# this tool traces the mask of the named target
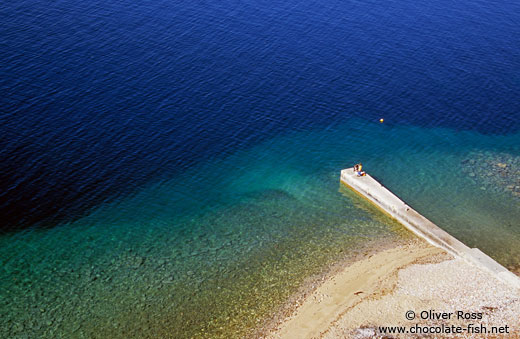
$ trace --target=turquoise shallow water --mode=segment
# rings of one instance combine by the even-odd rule
[[[408,232],[339,186],[339,170],[362,160],[367,170],[412,206],[469,245],[479,247],[515,272],[519,272],[520,64],[520,4],[514,1],[386,0],[352,1],[178,1],[160,0],[136,2],[122,0],[50,1],[21,0],[0,2],[0,90],[0,338],[235,337],[262,322],[311,277],[321,274],[331,264],[351,259],[356,253],[406,240]]]
[[[506,162],[508,180],[518,180],[519,134],[497,136],[438,128],[425,128],[374,123],[351,119],[343,124],[320,129],[290,132],[228,156],[214,156],[178,176],[152,183],[131,195],[102,205],[76,221],[49,229],[31,230],[3,235],[0,239],[1,280],[0,307],[1,337],[31,336],[123,337],[127,336],[218,337],[241,335],[264,320],[296,291],[307,277],[320,273],[330,264],[380,242],[398,242],[410,236],[403,228],[339,185],[339,171],[361,160],[370,173],[421,213],[469,245],[478,247],[511,269],[518,271],[520,264],[520,205],[517,195],[492,176],[481,175],[477,167],[486,160]]]

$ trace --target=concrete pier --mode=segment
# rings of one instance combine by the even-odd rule
[[[489,272],[500,280],[513,286],[520,289],[520,278],[495,261],[477,248],[470,248],[448,233],[427,219],[405,203],[390,191],[369,175],[360,177],[353,171],[353,167],[341,171],[341,182],[368,200],[398,221],[411,231],[428,242],[447,251],[456,257],[459,257]]]

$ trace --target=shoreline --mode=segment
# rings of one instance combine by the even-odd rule
[[[404,326],[396,337],[411,338],[421,336],[477,338],[484,334],[488,337],[520,337],[520,281],[519,277],[476,248],[469,247],[418,213],[370,176],[357,178],[349,168],[341,172],[341,182],[418,236],[404,245],[395,244],[392,248],[381,250],[365,258],[344,265],[342,269],[334,273],[300,302],[296,303],[293,312],[269,331],[266,338],[341,338],[348,337],[363,338],[382,337],[393,332],[386,332],[385,326]],[[437,332],[415,332],[421,325],[427,331],[432,327]],[[436,318],[428,315],[442,314]],[[406,316],[411,312],[412,318]]]
[[[249,330],[247,337],[260,338],[267,338],[279,328],[289,318],[293,316],[309,296],[313,295],[324,284],[352,265],[378,254],[391,249],[402,246],[406,246],[412,243],[421,242],[423,240],[418,239],[406,230],[407,236],[392,238],[390,242],[386,239],[373,239],[358,247],[351,252],[340,258],[336,261],[323,266],[323,270],[319,273],[307,277],[296,291],[290,296],[288,300],[274,310],[270,316],[266,318],[256,327]]]
[[[471,248],[426,218],[369,175],[360,176],[356,175],[352,168],[341,170],[340,182],[346,185],[361,196],[397,221],[420,238],[435,246],[443,249],[457,258],[461,258],[472,264],[477,266],[481,269],[485,270],[496,278],[510,285],[516,289],[520,289],[520,278],[489,256],[477,248]]]
[[[377,326],[438,326],[442,324],[466,327],[470,322],[463,320],[452,319],[441,322],[434,320],[409,321],[405,317],[406,310],[415,310],[418,314],[425,310],[433,310],[455,313],[459,311],[482,314],[482,319],[472,321],[475,325],[492,326],[509,326],[509,338],[520,337],[520,321],[517,316],[520,312],[520,291],[502,282],[480,268],[450,254],[419,239],[415,239],[403,244],[398,244],[388,249],[384,249],[352,263],[335,272],[310,293],[304,297],[302,302],[296,304],[292,313],[274,327],[266,328],[265,337],[273,339],[286,338],[342,338],[347,337],[370,338],[378,335]],[[482,335],[466,335],[455,337],[474,338]],[[397,338],[413,337],[404,335]],[[448,335],[440,337],[453,337]]]

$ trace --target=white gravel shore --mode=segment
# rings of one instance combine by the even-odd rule
[[[365,301],[343,314],[326,332],[323,338],[380,338],[385,337],[376,329],[380,326],[406,326],[408,329],[416,324],[420,326],[460,326],[464,332],[459,334],[427,334],[428,338],[520,338],[520,291],[500,281],[485,271],[459,258],[436,263],[411,265],[399,271],[396,287],[393,292],[378,299]],[[421,335],[413,334],[390,335],[385,338],[410,338],[425,337],[425,333]],[[503,334],[490,334],[491,326],[502,327]],[[405,314],[410,310],[414,312],[416,318],[411,321],[406,319]],[[486,328],[487,333],[469,333],[482,326]],[[436,315],[444,314],[445,319],[430,319]],[[367,310],[378,310],[377,315]]]
[[[301,303],[292,315],[270,333],[269,338],[359,338],[520,338],[520,290],[502,282],[488,272],[459,258],[455,259],[444,251],[419,240],[406,245],[397,247],[380,252],[354,263],[327,280]],[[401,326],[405,333],[382,333],[382,326]],[[493,326],[503,332],[491,333]],[[452,334],[458,327],[461,333]]]

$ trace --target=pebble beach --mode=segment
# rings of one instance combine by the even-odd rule
[[[520,290],[503,283],[487,272],[459,258],[454,258],[444,251],[418,240],[377,253],[348,266],[327,280],[310,295],[294,310],[293,314],[271,332],[269,338],[321,338],[411,338],[424,337],[424,334],[403,334],[386,336],[380,330],[380,326],[403,326],[408,329],[414,326],[426,327],[439,326],[459,326],[466,329],[468,326],[501,327],[507,326],[508,333],[493,336],[488,334],[484,337],[520,338]],[[460,334],[430,334],[425,337],[448,338],[483,338],[482,333],[464,333]],[[450,319],[437,319],[427,316],[427,312],[451,314]],[[405,317],[409,311],[414,311],[415,319],[409,320]],[[464,315],[471,318],[471,314],[481,315],[481,319],[464,319]],[[461,312],[461,319],[457,316],[457,312]]]
[[[434,310],[447,313],[460,304],[473,312],[484,312],[488,323],[504,319],[504,325],[516,326],[507,312],[515,313],[518,293],[493,282],[474,269],[417,239],[411,232],[339,182],[339,171],[357,164],[416,211],[470,248],[476,248],[516,275],[520,275],[520,1],[389,0],[353,1],[171,1],[71,0],[49,1],[1,1],[0,50],[0,89],[0,338],[115,338],[235,339],[275,336],[291,338],[377,336],[375,326],[411,325],[402,312]],[[413,269],[412,277],[400,277]]]

